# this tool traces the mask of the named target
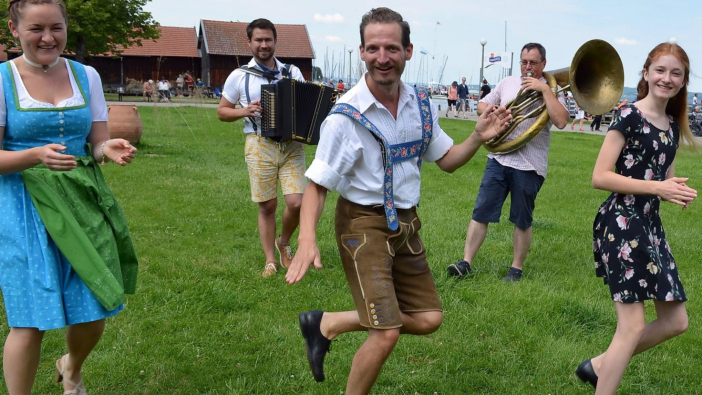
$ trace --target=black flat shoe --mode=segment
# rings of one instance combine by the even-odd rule
[[[324,359],[330,348],[331,341],[322,335],[320,328],[323,312],[318,310],[314,310],[299,314],[299,320],[302,334],[306,342],[306,350],[307,356],[314,378],[318,382],[322,382],[325,378],[323,370]]]
[[[589,383],[595,388],[597,387],[598,377],[595,372],[590,359],[589,359],[582,362],[578,367],[575,372],[579,379],[585,383]]]

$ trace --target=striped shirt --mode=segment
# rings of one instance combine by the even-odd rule
[[[543,129],[529,142],[517,150],[506,153],[490,153],[488,157],[493,158],[504,166],[526,171],[534,171],[542,177],[546,177],[548,161],[548,153],[551,136],[550,130],[552,125],[550,118]],[[522,76],[511,76],[500,81],[494,89],[480,101],[487,104],[503,106],[516,97],[522,86]],[[520,123],[505,141],[509,141],[523,134],[528,128],[534,124],[536,116]],[[566,108],[565,97],[563,93],[558,93],[558,101]],[[543,101],[539,101],[525,110],[524,114],[541,105]],[[539,80],[546,83],[546,79],[543,77]]]

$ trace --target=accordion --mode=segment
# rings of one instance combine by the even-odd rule
[[[321,125],[331,109],[336,99],[333,88],[306,82],[300,82],[289,78],[285,78],[274,84],[265,84],[261,86],[261,104],[262,108],[261,129],[261,135],[278,141],[283,140],[297,141],[305,144],[316,145],[319,141]]]

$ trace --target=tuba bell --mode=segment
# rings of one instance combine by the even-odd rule
[[[555,70],[543,73],[552,91],[556,95],[561,92],[570,90],[577,104],[584,110],[591,114],[600,115],[607,113],[618,103],[623,91],[624,83],[624,74],[622,62],[616,50],[608,43],[602,40],[595,39],[587,42],[580,47],[574,56],[570,67]],[[509,102],[505,107],[511,110],[513,119],[506,130],[483,144],[488,151],[504,153],[517,150],[534,138],[548,122],[549,117],[540,93],[536,91],[530,91],[524,92],[520,90],[516,98]],[[506,139],[523,120],[537,117],[533,125],[522,134],[511,140]],[[540,101],[541,105],[525,114],[522,113]]]

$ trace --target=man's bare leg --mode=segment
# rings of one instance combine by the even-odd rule
[[[363,395],[368,394],[376,381],[385,362],[394,348],[399,339],[400,333],[400,329],[389,329],[385,330],[373,329],[369,329],[369,335],[367,339],[354,356],[347,383],[346,392],[347,395]]]
[[[277,198],[264,202],[258,203],[259,207],[258,219],[259,233],[260,239],[266,259],[266,263],[271,262],[277,262],[274,245],[276,234],[276,218]]]
[[[283,213],[282,224],[282,228],[280,237],[280,241],[284,244],[288,244],[292,235],[299,225],[300,211],[303,194],[297,193],[293,194],[285,195],[286,206]]]
[[[521,229],[515,226],[513,238],[513,260],[512,267],[522,270],[525,259],[531,244],[532,238],[532,226],[527,229]]]
[[[477,254],[487,234],[488,227],[488,223],[477,222],[477,221],[471,219],[467,232],[466,241],[464,249],[464,260],[472,265],[473,259]]]
[[[322,317],[320,328],[323,335],[330,340],[343,333],[355,331],[369,331],[369,337],[356,354],[354,358],[348,380],[346,394],[367,394],[375,383],[384,363],[392,351],[398,339],[400,334],[426,335],[434,332],[440,327],[443,317],[443,312],[435,311],[416,313],[401,313],[402,327],[397,329],[371,329],[361,326],[357,311],[346,311],[344,312],[325,312]]]

